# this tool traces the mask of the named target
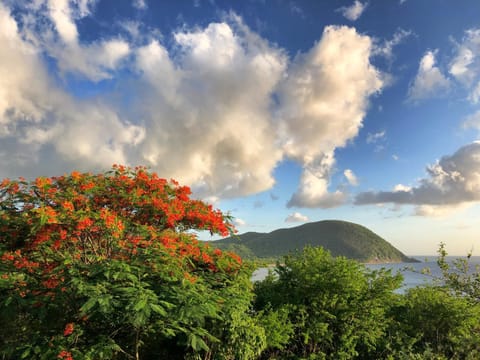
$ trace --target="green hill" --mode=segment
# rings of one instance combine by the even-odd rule
[[[270,258],[277,258],[290,252],[301,249],[307,245],[314,246],[321,246],[330,251],[333,256],[343,256],[365,262],[412,262],[417,261],[406,256],[385,240],[367,228],[360,225],[348,222],[335,220],[326,220],[317,222],[308,223],[292,228],[280,229],[267,233],[250,232],[219,240],[210,242],[210,244],[223,250],[233,251],[245,258],[258,258],[263,259]]]

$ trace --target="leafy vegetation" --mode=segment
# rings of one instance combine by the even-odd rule
[[[370,271],[362,264],[319,247],[306,246],[303,250],[285,255],[267,278],[254,284],[250,280],[254,267],[235,254],[212,248],[196,239],[189,230],[200,229],[224,235],[233,231],[229,218],[200,201],[191,199],[189,189],[161,178],[143,168],[115,167],[105,174],[83,174],[76,172],[65,176],[37,179],[31,182],[6,179],[0,183],[0,356],[2,360],[31,359],[97,360],[152,359],[254,360],[283,359],[480,359],[480,285],[478,272],[470,272],[468,259],[448,264],[444,247],[440,248],[439,264],[444,272],[444,281],[436,286],[414,288],[403,294],[397,292],[403,278],[385,270]]]
[[[370,230],[360,225],[348,222],[335,220],[327,220],[314,222],[287,229],[281,229],[268,233],[249,232],[241,235],[236,235],[220,240],[212,242],[212,245],[224,250],[235,251],[243,257],[251,259],[259,258],[264,259],[277,259],[293,251],[302,249],[306,246],[320,246],[328,250],[335,256],[343,256],[363,262],[412,262],[417,261],[406,256],[382,238]]]
[[[480,305],[477,299],[466,296],[458,296],[450,285],[412,288],[404,294],[396,292],[402,280],[400,275],[393,275],[387,270],[372,271],[355,261],[340,257],[334,257],[322,248],[306,247],[302,252],[284,257],[284,264],[278,263],[274,271],[264,280],[255,284],[256,299],[255,308],[259,311],[271,311],[289,315],[282,318],[274,336],[284,335],[281,346],[267,348],[262,355],[264,359],[475,359],[480,358]],[[287,336],[281,332],[293,329]]]
[[[257,335],[251,324],[256,322],[246,313],[252,298],[250,278],[251,271],[236,254],[225,253],[200,243],[187,231],[191,229],[202,229],[225,235],[233,228],[220,212],[201,202],[189,198],[190,189],[157,177],[142,168],[130,169],[118,165],[109,173],[96,175],[74,172],[69,175],[50,178],[39,178],[32,182],[4,180],[0,186],[0,323],[0,353],[4,359],[143,359],[204,357],[220,354],[217,358],[236,358],[235,353],[248,346],[250,353],[258,354],[261,344],[238,344],[237,330],[241,329],[253,339]]]

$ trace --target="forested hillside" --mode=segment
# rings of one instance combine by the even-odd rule
[[[210,244],[223,250],[233,251],[246,258],[277,258],[296,250],[300,250],[307,246],[321,246],[331,252],[335,256],[342,256],[364,262],[410,262],[415,260],[409,258],[381,237],[365,227],[350,222],[335,220],[326,220],[324,221],[314,222],[287,229],[280,229],[267,233],[250,232],[216,241]]]

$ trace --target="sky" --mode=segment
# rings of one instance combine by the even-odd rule
[[[108,170],[112,164],[143,165],[167,179],[173,178],[192,188],[194,197],[202,199],[234,217],[238,232],[264,232],[326,219],[340,219],[365,225],[408,255],[434,254],[442,241],[451,255],[480,254],[480,2],[476,0],[337,0],[245,0],[241,1],[211,0],[0,0],[0,179],[59,175],[76,170],[94,172]]]

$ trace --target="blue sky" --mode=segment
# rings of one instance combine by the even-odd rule
[[[433,254],[442,240],[451,254],[480,253],[478,220],[480,211],[480,4],[477,0],[441,1],[387,0],[383,1],[191,0],[180,1],[116,0],[40,0],[26,1],[0,0],[0,177],[55,175],[75,170],[101,171],[116,163],[147,166],[161,175],[191,186],[196,196],[235,216],[239,232],[271,230],[326,219],[341,219],[360,223],[372,229],[407,254]]]

